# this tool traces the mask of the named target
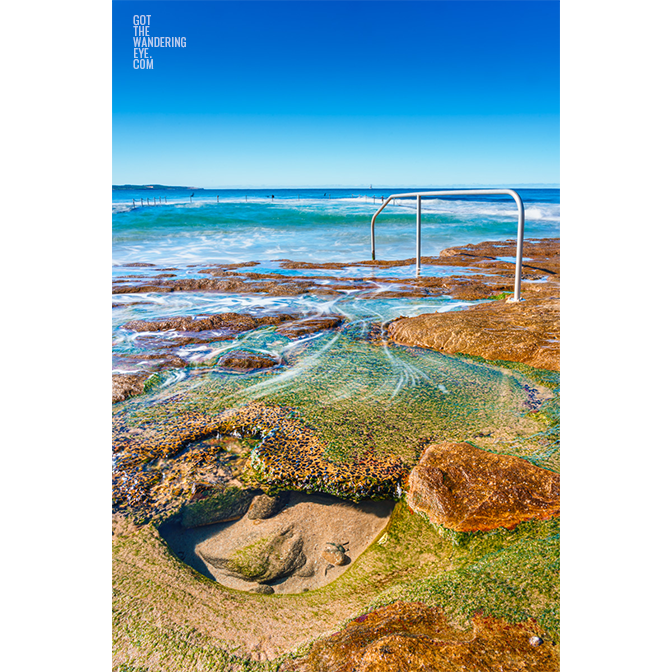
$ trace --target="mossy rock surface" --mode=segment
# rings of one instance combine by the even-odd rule
[[[221,491],[216,491],[200,500],[189,503],[183,507],[181,522],[183,528],[190,528],[240,519],[246,512],[253,498],[253,494],[249,491],[233,486]]]
[[[218,555],[213,555],[207,550],[202,554],[204,559],[213,566],[226,571],[235,577],[250,581],[265,582],[275,580],[291,573],[305,564],[306,559],[303,553],[303,540],[291,526],[264,537],[257,538],[249,543],[234,549],[230,552],[226,549],[224,554]]]
[[[289,500],[289,492],[285,491],[275,496],[271,496],[264,494],[259,495],[254,498],[248,510],[248,519],[257,520],[267,519],[276,515],[286,504]]]

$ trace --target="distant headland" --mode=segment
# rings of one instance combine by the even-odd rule
[[[112,185],[113,192],[114,191],[134,190],[132,191],[143,190],[157,189],[168,190],[201,190],[204,188],[199,188],[188,186],[170,186],[157,184],[149,185],[131,185],[127,184],[125,185]]]

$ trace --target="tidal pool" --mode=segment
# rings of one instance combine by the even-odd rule
[[[124,469],[124,483],[144,482],[146,488],[165,487],[165,473],[146,467],[158,458],[184,457],[185,442],[209,436],[214,432],[255,438],[256,443],[247,454],[256,479],[272,489],[291,489],[325,493],[351,499],[400,497],[405,476],[417,462],[426,446],[441,441],[469,441],[480,447],[532,459],[539,466],[557,469],[555,450],[550,450],[539,411],[555,394],[523,370],[387,342],[384,324],[398,316],[459,309],[468,303],[437,299],[360,299],[355,292],[329,300],[313,296],[285,297],[179,295],[146,296],[149,302],[116,309],[114,347],[119,354],[141,353],[151,335],[123,328],[131,318],[155,319],[178,315],[205,315],[223,312],[326,314],[343,316],[342,326],[292,339],[272,327],[265,327],[176,351],[190,365],[153,374],[145,384],[145,394],[115,405],[114,414],[118,469]],[[241,350],[271,357],[279,363],[270,369],[247,372],[233,371],[217,364],[228,352]],[[223,480],[209,466],[216,452],[214,448],[203,453],[201,468],[184,471],[184,481],[199,479],[215,484]],[[185,434],[182,430],[197,421],[198,427]],[[170,341],[171,331],[157,336]],[[153,437],[143,443],[142,434]],[[143,367],[142,357],[134,365]]]

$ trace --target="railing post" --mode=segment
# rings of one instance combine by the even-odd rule
[[[489,195],[502,194],[510,195],[515,201],[518,207],[518,230],[515,269],[514,294],[508,301],[516,302],[521,301],[522,263],[523,251],[524,225],[524,206],[517,192],[510,189],[477,189],[475,190],[445,190],[429,192],[414,192],[390,195],[372,217],[371,224],[371,248],[372,260],[375,260],[375,222],[377,217],[391,201],[395,203],[397,198],[409,198],[415,196],[417,200],[416,231],[416,277],[420,276],[421,262],[421,194],[425,196]]]
[[[418,193],[417,198],[416,230],[416,277],[419,277],[420,273],[421,257],[421,197]]]
[[[374,228],[375,224],[375,214],[372,219],[371,226],[371,257],[372,261],[375,261],[375,232]]]
[[[522,268],[523,248],[524,226],[524,208],[521,200],[517,193],[512,191],[511,194],[516,202],[518,209],[518,230],[517,237],[516,260],[514,287],[514,294],[513,301],[517,302],[521,301],[521,290]]]

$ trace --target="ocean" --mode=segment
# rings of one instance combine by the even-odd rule
[[[370,219],[387,195],[413,190],[403,187],[392,190],[207,190],[173,189],[113,190],[113,374],[153,374],[153,392],[125,405],[151,404],[175,389],[189,389],[191,395],[203,382],[216,379],[220,395],[233,403],[232,390],[240,403],[254,399],[276,399],[279,390],[309,388],[319,379],[352,378],[348,394],[340,388],[335,397],[374,391],[391,404],[403,399],[400,390],[428,386],[435,390],[449,389],[456,379],[480,380],[496,397],[500,394],[487,367],[470,365],[430,353],[411,357],[401,347],[377,349],[361,342],[361,334],[371,327],[399,317],[462,309],[477,302],[442,296],[389,296],[390,282],[377,284],[376,279],[415,278],[415,262],[389,267],[347,266],[370,259]],[[152,334],[126,326],[131,322],[237,313],[267,315],[285,312],[301,316],[340,315],[347,325],[337,332],[317,332],[297,341],[280,336],[268,326],[217,342],[184,344],[169,350],[187,366],[156,368],[157,353],[178,344],[180,331],[168,330],[158,352]],[[517,231],[517,209],[511,197],[487,196],[474,198],[428,199],[423,203],[422,255],[437,255],[446,247],[490,240],[514,239]],[[164,276],[172,281],[206,279],[213,265],[255,263],[232,271],[239,274],[267,274],[294,283],[313,278],[307,291],[243,291],[154,291],[146,283]],[[410,199],[387,206],[376,222],[377,260],[404,260],[415,256],[415,201]],[[527,239],[559,236],[559,189],[520,189],[525,206]],[[241,375],[217,368],[218,358],[240,349],[294,364],[290,369],[243,376],[251,388],[244,395],[238,385]],[[425,264],[422,276],[468,275],[464,268]],[[363,383],[361,371],[343,364],[353,358],[353,342],[362,356],[371,357]],[[318,263],[341,262],[347,265],[337,268],[288,268],[281,260]],[[361,281],[350,289],[342,283]]]
[[[467,436],[474,419],[489,426],[516,427],[524,416],[531,380],[525,376],[490,365],[386,343],[381,347],[370,341],[381,326],[398,317],[461,310],[480,301],[459,300],[448,295],[405,295],[408,281],[415,277],[415,262],[386,267],[355,264],[370,259],[370,220],[385,196],[411,190],[199,190],[195,189],[113,190],[113,375],[136,374],[145,378],[145,393],[116,404],[115,417],[137,420],[151,416],[153,409],[178,400],[174,413],[186,406],[214,411],[259,401],[293,407],[317,404],[309,413],[349,413],[348,409],[381,405],[387,418],[434,417],[433,423],[455,438]],[[428,199],[423,204],[423,255],[435,255],[448,246],[516,238],[517,209],[511,197],[486,196],[474,198]],[[232,335],[218,329],[185,340],[185,331],[167,326],[156,331],[144,324],[188,317],[200,319],[230,313],[262,318],[285,313],[307,320],[322,316],[339,316],[341,328],[320,330],[294,338],[267,324]],[[377,219],[377,260],[406,260],[415,255],[415,202],[410,200],[389,205]],[[526,213],[526,238],[559,236],[559,189],[522,190]],[[242,351],[279,362],[270,369],[243,373],[221,366],[226,357]],[[422,277],[470,274],[469,269],[424,264]],[[239,283],[223,292],[202,284],[209,281]],[[542,465],[556,458],[554,450],[537,456]],[[319,264],[309,268],[293,267],[282,260]],[[335,269],[327,262],[342,262]]]
[[[370,220],[381,204],[381,197],[415,190],[406,186],[392,189],[314,189],[298,190],[276,189],[224,190],[202,189],[146,189],[140,190],[112,189],[113,230],[113,267],[141,262],[175,266],[210,263],[270,262],[280,259],[317,262],[353,262],[370,259]],[[422,255],[436,255],[446,247],[490,240],[504,240],[516,237],[517,210],[513,199],[507,196],[425,198],[422,205]],[[376,250],[378,259],[405,259],[415,256],[415,200],[407,199],[387,206],[376,221]],[[525,235],[529,238],[558,237],[560,222],[560,189],[518,189],[525,208]]]
[[[371,586],[361,603],[387,598],[384,585],[414,600],[429,571],[460,608],[481,609],[481,595],[500,594],[478,586],[475,597],[458,593],[451,584],[454,553],[479,549],[474,577],[497,575],[520,596],[532,584],[534,599],[549,613],[557,599],[558,521],[530,520],[517,529],[468,534],[441,529],[439,537],[409,506],[411,473],[429,446],[452,446],[451,450],[483,450],[482,460],[519,458],[554,473],[559,470],[559,373],[526,365],[396,343],[390,323],[394,318],[461,311],[484,301],[507,311],[506,292],[474,294],[481,299],[460,299],[458,284],[477,285],[498,265],[502,288],[513,282],[512,264],[511,249],[493,246],[485,266],[450,258],[423,264],[420,280],[415,278],[415,202],[390,204],[377,221],[377,262],[399,260],[399,265],[358,263],[370,261],[370,220],[384,197],[399,191],[313,190],[113,190],[112,433],[112,487],[114,511],[140,524],[151,521],[173,554],[163,547],[151,557],[152,569],[188,592],[194,575],[175,563],[177,557],[208,578],[213,578],[194,540],[183,530],[185,506],[208,507],[242,487],[252,493],[294,491],[325,508],[323,520],[307,516],[307,531],[289,527],[303,545],[308,574],[286,573],[268,582],[275,602],[264,604],[279,622],[288,614],[282,593],[291,593],[299,605],[302,576],[342,581],[325,569],[324,542],[349,545],[354,533],[370,558],[345,570],[356,580],[338,585],[344,596],[358,596],[359,586]],[[433,256],[450,246],[516,238],[518,211],[511,197],[427,199],[423,209],[423,255]],[[526,238],[559,236],[559,190],[519,190],[526,208]],[[371,506],[371,500],[402,500],[379,541],[361,529],[344,524],[338,507]],[[542,273],[532,264],[527,266],[522,291],[556,292],[553,271]],[[146,578],[145,546],[118,570],[136,572],[143,590],[158,591],[156,578]],[[245,591],[259,592],[256,577],[233,584],[216,575],[244,606]],[[220,522],[221,512],[196,532],[204,543],[235,522]],[[500,471],[481,475],[473,465],[463,477],[467,483],[497,483]],[[270,534],[263,525],[287,525],[273,517],[254,521],[253,535]],[[515,489],[503,480],[505,491],[488,494],[486,501],[505,502]],[[502,327],[495,321],[474,329],[473,338]],[[482,502],[470,494],[465,499],[481,516]],[[425,548],[441,552],[427,565]],[[538,618],[544,628],[557,628],[557,621]],[[444,315],[439,319],[459,324],[461,315]],[[215,583],[200,582],[198,591],[211,590]],[[323,599],[310,583],[310,600]],[[321,521],[334,521],[334,534]]]

